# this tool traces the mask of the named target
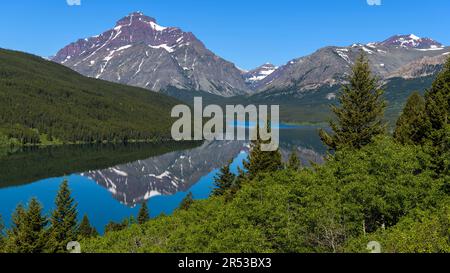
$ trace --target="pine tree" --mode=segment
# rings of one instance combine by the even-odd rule
[[[42,206],[34,197],[30,202],[28,210],[26,214],[26,221],[23,229],[26,235],[25,238],[25,245],[28,250],[28,253],[42,253],[45,251],[46,243],[46,233],[45,229],[48,223],[47,218],[42,215]]]
[[[18,234],[18,233],[21,228],[21,227],[25,221],[26,211],[23,205],[22,204],[18,204],[15,210],[12,215],[12,226],[10,230],[9,231],[10,234]]]
[[[299,159],[295,150],[291,153],[291,154],[289,158],[288,165],[287,163],[287,168],[291,170],[299,170],[301,167],[301,163]]]
[[[450,57],[449,57],[442,72],[441,72],[433,83],[431,89],[427,90],[425,97],[425,106],[428,119],[431,127],[426,138],[429,144],[428,149],[435,159],[436,169],[437,173],[449,173],[450,171],[450,121]]]
[[[215,188],[213,191],[212,195],[215,196],[221,196],[225,194],[227,190],[229,190],[233,184],[234,181],[236,177],[230,170],[231,160],[227,165],[223,166],[218,174],[214,179],[214,184]]]
[[[266,144],[270,141],[264,141],[260,138],[259,131],[259,124],[256,129],[257,131],[257,135],[256,139],[251,142],[250,148],[250,152],[247,161],[244,161],[244,167],[247,171],[246,177],[251,180],[255,178],[258,174],[263,173],[270,172],[274,172],[283,168],[282,157],[279,149],[272,151],[261,151],[262,144]],[[270,129],[270,122],[268,122],[266,126]]]
[[[138,223],[139,224],[141,225],[145,223],[150,219],[149,212],[146,202],[143,202],[139,211],[137,219]]]
[[[349,80],[349,84],[343,86],[339,98],[340,106],[331,106],[331,110],[337,116],[337,121],[331,121],[330,126],[334,133],[331,135],[324,130],[320,130],[320,135],[323,142],[332,150],[336,150],[342,147],[349,147],[358,149],[372,142],[373,137],[385,133],[385,125],[383,122],[385,103],[382,99],[383,91],[378,88],[378,81],[371,73],[369,63],[363,52],[352,67],[352,74]]]
[[[97,230],[93,227],[91,225],[87,215],[85,214],[79,226],[78,231],[78,235],[82,238],[89,238],[98,236],[98,234]]]
[[[194,202],[194,200],[192,192],[189,192],[188,194],[182,201],[179,208],[182,210],[188,210],[190,207]]]
[[[107,233],[119,231],[123,230],[130,226],[130,224],[129,219],[125,219],[120,223],[118,223],[111,221],[105,226],[105,233]]]
[[[402,113],[397,122],[396,129],[394,133],[394,138],[399,142],[403,144],[413,144],[417,145],[422,143],[428,132],[430,127],[425,109],[425,100],[418,92],[414,92],[409,98]]]
[[[42,206],[34,197],[30,202],[27,211],[22,205],[18,205],[13,215],[12,223],[13,222],[12,228],[8,233],[7,251],[14,253],[43,253],[46,249],[46,232],[45,228],[49,222],[42,214]]]
[[[77,233],[78,229],[77,224],[77,206],[74,200],[71,196],[71,192],[68,185],[68,181],[64,180],[57,195],[55,202],[56,208],[53,212],[50,221],[51,225],[49,230],[50,234],[49,247],[52,252],[66,252],[66,248],[68,243],[77,239]]]
[[[427,90],[425,96],[426,104],[426,108],[427,114],[431,122],[432,130],[437,131],[444,129],[450,122],[450,57],[446,63],[442,72],[441,72],[433,83],[431,89]]]
[[[131,225],[138,224],[138,222],[134,216],[132,214],[128,219],[128,225]]]

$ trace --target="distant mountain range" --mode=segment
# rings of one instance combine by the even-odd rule
[[[428,38],[420,38],[414,35],[396,35],[382,42],[371,43],[367,44],[356,44],[346,47],[338,47],[332,46],[323,48],[308,56],[292,60],[287,64],[279,68],[270,75],[262,80],[258,85],[258,91],[278,90],[294,90],[298,92],[303,92],[309,90],[315,90],[323,86],[331,86],[343,83],[351,72],[351,68],[356,58],[363,52],[366,54],[370,62],[372,69],[376,76],[385,81],[395,77],[407,78],[428,76],[439,71],[447,56],[450,52],[450,48],[442,46],[441,44]]]
[[[279,67],[269,64],[265,64],[250,71],[243,71],[233,64],[221,58],[206,48],[204,44],[191,33],[176,27],[164,27],[157,24],[156,20],[139,12],[135,12],[119,20],[115,27],[97,36],[79,40],[61,49],[51,60],[65,65],[87,76],[144,88],[155,91],[163,91],[173,88],[180,90],[200,91],[225,97],[270,92],[278,93],[284,91],[303,93],[323,87],[342,84],[350,72],[352,64],[361,52],[365,52],[369,59],[374,73],[385,82],[398,77],[408,79],[428,76],[437,73],[450,52],[450,48],[430,38],[421,38],[414,35],[396,35],[383,41],[366,44],[356,43],[347,47],[330,46],[320,49],[311,55],[295,59]]]

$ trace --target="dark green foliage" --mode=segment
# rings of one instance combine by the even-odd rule
[[[299,170],[301,167],[301,163],[295,150],[291,153],[291,154],[288,161],[287,166],[288,169],[295,170]]]
[[[61,185],[55,201],[56,208],[52,213],[50,220],[51,225],[49,231],[49,247],[51,252],[65,252],[67,244],[71,241],[75,241],[78,237],[77,233],[78,229],[77,224],[77,206],[74,200],[71,196],[71,192],[69,188],[67,180],[65,180]]]
[[[433,83],[431,89],[426,92],[425,99],[426,111],[431,128],[428,133],[426,140],[428,141],[428,150],[435,160],[436,169],[439,174],[443,174],[450,175],[450,96],[450,57],[445,65],[444,69]]]
[[[437,207],[439,208],[430,211],[424,210],[418,210],[403,218],[397,225],[390,229],[382,230],[364,237],[360,237],[350,240],[345,249],[346,252],[367,252],[367,241],[376,241],[381,244],[383,253],[450,253],[450,238],[449,234],[450,224],[450,200],[445,200]]]
[[[243,183],[232,199],[227,200],[227,195],[196,202],[187,210],[177,210],[173,216],[158,217],[144,226],[132,226],[119,232],[111,232],[100,238],[82,241],[86,252],[201,252],[249,253],[256,252],[343,252],[348,250],[354,241],[368,243],[373,236],[381,232],[397,234],[397,229],[421,239],[428,238],[433,245],[427,248],[449,252],[448,229],[448,215],[440,213],[449,209],[445,194],[440,190],[444,179],[435,179],[433,170],[429,168],[431,158],[418,146],[403,146],[388,138],[376,138],[373,142],[359,150],[343,149],[336,153],[336,159],[331,159],[322,166],[317,166],[314,170],[304,169],[300,171],[284,170],[257,176],[254,180]],[[421,251],[422,242],[415,243],[412,237],[408,248],[399,247],[398,252]],[[409,238],[388,236],[383,243],[394,246],[399,239],[404,247]],[[440,239],[434,243],[434,238]]]
[[[24,209],[22,205],[19,205],[13,215],[13,222],[12,229],[8,233],[8,239],[5,247],[7,252],[18,253],[41,253],[45,251],[47,242],[47,234],[45,229],[48,223],[48,221],[46,217],[42,215],[42,206],[34,197],[30,202],[27,210]]]
[[[105,234],[112,232],[115,232],[123,230],[129,227],[130,225],[130,220],[128,219],[126,219],[121,222],[122,223],[117,223],[112,221],[108,223],[105,227]]]
[[[184,210],[188,210],[194,202],[194,200],[192,192],[189,192],[187,196],[184,198],[180,204],[179,209]]]
[[[394,133],[394,138],[399,142],[403,144],[421,144],[429,131],[430,127],[425,109],[425,101],[421,95],[417,92],[414,92],[409,98],[403,111],[397,122],[396,129]]]
[[[373,232],[380,228],[393,226],[404,216],[421,203],[427,206],[435,202],[434,198],[440,196],[439,189],[443,181],[433,179],[433,172],[429,170],[431,158],[418,147],[410,146],[405,147],[394,143],[388,139],[379,139],[375,144],[356,152],[349,150],[338,152],[335,158],[329,163],[334,169],[334,176],[339,180],[338,189],[342,196],[344,204],[358,212],[362,225],[362,232]]]
[[[169,139],[171,122],[170,113],[171,108],[178,103],[176,100],[147,90],[84,77],[77,73],[63,66],[38,57],[18,52],[0,49],[0,141],[4,144],[12,143],[21,144],[32,144],[94,142],[127,142],[133,140],[141,140],[152,141],[160,139]]]
[[[266,141],[262,140],[259,134],[259,124],[256,129],[257,131],[257,135],[256,140],[252,140],[250,147],[250,152],[247,161],[244,161],[244,167],[247,172],[244,176],[250,180],[255,178],[258,174],[274,172],[283,168],[283,165],[281,155],[279,148],[274,151],[262,151],[262,144],[267,144],[271,141]],[[270,122],[266,125],[270,130]]]
[[[215,187],[212,193],[213,196],[221,196],[225,194],[232,186],[236,178],[236,176],[231,172],[230,168],[231,162],[228,163],[228,164],[222,167],[219,173],[214,179],[214,185]]]
[[[142,204],[138,214],[137,220],[138,224],[142,224],[141,225],[147,222],[150,218],[149,214],[149,210],[147,206],[147,202],[146,204],[145,200]]]
[[[441,72],[433,83],[431,89],[428,90],[425,95],[426,105],[426,110],[433,130],[436,131],[444,130],[450,121],[450,57],[446,63],[442,72]],[[442,139],[437,139],[438,142]]]
[[[78,231],[78,235],[82,238],[89,238],[98,236],[98,234],[97,230],[93,227],[91,225],[87,215],[84,215],[84,216],[79,226]]]
[[[33,144],[31,145],[39,144],[41,140],[38,131],[31,129],[20,124],[13,124],[9,125],[0,127],[0,135],[6,136],[6,140],[2,140],[3,145],[8,144]]]
[[[385,103],[382,99],[383,91],[379,90],[377,79],[372,76],[369,63],[363,52],[356,62],[352,69],[352,74],[349,80],[349,84],[343,87],[339,97],[339,106],[331,106],[332,111],[336,116],[338,120],[329,122],[334,134],[330,136],[326,131],[321,130],[320,135],[324,143],[332,150],[336,150],[345,147],[349,147],[358,149],[372,142],[373,137],[385,133],[385,125],[383,122],[383,116],[385,107]]]

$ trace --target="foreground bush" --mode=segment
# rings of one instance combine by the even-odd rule
[[[419,147],[398,145],[388,138],[379,138],[375,142],[358,151],[340,151],[323,166],[299,171],[293,170],[284,170],[273,173],[260,174],[252,180],[244,183],[237,193],[195,202],[186,210],[178,210],[171,216],[161,216],[142,225],[135,225],[123,231],[108,233],[104,236],[82,241],[83,252],[276,252],[361,252],[370,240],[379,239],[389,252],[415,252],[430,251],[449,252],[448,227],[448,200],[443,188],[446,178],[437,179],[435,173],[429,169],[430,159]],[[415,240],[408,234],[413,232]],[[427,237],[434,242],[428,244]]]

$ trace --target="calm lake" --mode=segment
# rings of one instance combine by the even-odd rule
[[[54,200],[61,182],[67,179],[78,206],[79,218],[86,214],[99,232],[103,232],[105,225],[112,220],[118,222],[131,216],[136,216],[142,202],[147,202],[152,217],[163,214],[171,214],[189,192],[193,193],[195,199],[206,199],[213,189],[213,179],[221,167],[233,159],[232,169],[235,174],[248,154],[248,142],[232,141],[215,141],[199,143],[190,142],[155,144],[101,145],[86,145],[43,148],[28,148],[17,151],[0,151],[0,212],[6,225],[9,226],[12,213],[19,203],[26,204],[32,197],[36,197],[42,203],[47,214],[54,208]],[[292,151],[296,151],[304,164],[309,164],[310,161],[320,163],[326,151],[319,139],[316,126],[280,126],[280,147],[285,161]]]

